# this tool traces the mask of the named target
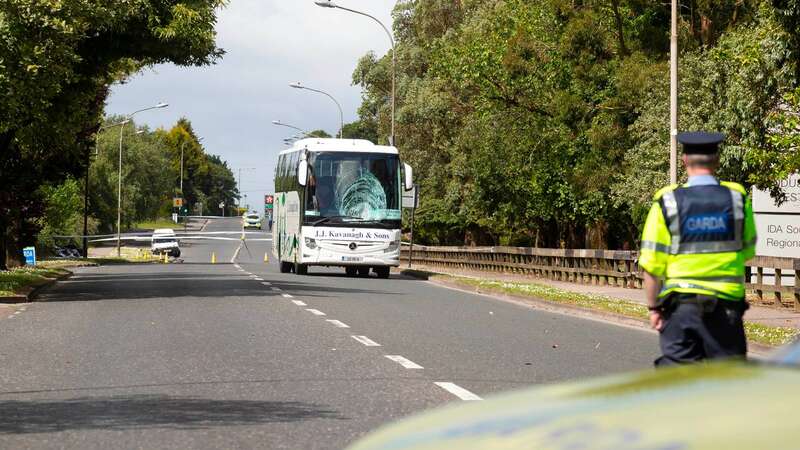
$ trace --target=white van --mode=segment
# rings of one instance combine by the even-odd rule
[[[179,246],[177,237],[173,229],[156,229],[153,233],[151,243],[151,252],[155,255],[160,255],[165,253],[173,257],[180,257],[181,253]]]

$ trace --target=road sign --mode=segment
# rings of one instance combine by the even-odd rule
[[[179,197],[175,197],[174,199],[173,197],[173,207],[178,208],[179,208],[183,206],[183,199]]]
[[[800,258],[800,174],[796,174],[778,183],[786,195],[786,200],[782,205],[778,206],[767,191],[754,189],[752,198],[758,236],[756,254],[760,256],[768,256]]]
[[[408,208],[415,209],[419,207],[419,198],[416,184],[412,189],[407,191],[403,190],[402,205],[403,208]]]
[[[26,265],[32,265],[32,266],[36,265],[36,252],[35,247],[27,247],[23,248],[23,257],[24,255]]]
[[[274,201],[274,197],[275,196],[267,194],[269,195],[265,195],[265,210],[272,209],[273,207]]]
[[[224,202],[220,202],[218,207],[220,208],[224,208],[225,204]]]

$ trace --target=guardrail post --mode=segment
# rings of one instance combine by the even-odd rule
[[[763,284],[763,280],[764,268],[758,265],[757,270],[756,282],[757,286],[756,293],[759,302],[763,302],[763,289],[761,289]]]

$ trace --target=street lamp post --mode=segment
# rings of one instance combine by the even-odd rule
[[[84,258],[88,258],[88,220],[89,210],[88,212],[89,204],[89,181],[91,157],[90,151],[87,148],[87,164],[85,176],[84,195],[84,206],[83,229],[82,245]],[[118,126],[126,124],[130,120],[126,119],[121,122],[100,127],[97,131],[100,131]],[[95,148],[95,155],[99,154],[97,148]]]
[[[677,25],[678,21],[678,0],[672,0],[671,5],[671,30],[670,53],[670,183],[673,184],[677,183],[677,144],[678,122],[678,29]]]
[[[329,0],[325,1],[315,1],[315,4],[321,7],[339,9],[367,17],[378,23],[386,33],[390,42],[392,50],[392,81],[391,104],[391,120],[390,145],[395,145],[395,108],[396,86],[396,62],[395,41],[390,31],[382,22],[372,15],[359,11],[344,7],[338,5]]]
[[[290,87],[297,89],[303,89],[323,94],[330,98],[336,105],[339,111],[340,118],[340,122],[339,137],[341,140],[343,131],[343,112],[340,104],[333,96],[328,93],[324,91],[308,87],[303,85],[299,81],[294,83],[290,83]]]
[[[238,180],[237,185],[238,189],[241,189],[241,174],[243,170],[256,170],[256,168],[252,167],[247,167],[243,168],[241,167],[239,168],[238,169]],[[241,206],[241,197],[240,195],[237,199],[238,207],[240,210]],[[239,213],[238,209],[237,211],[237,215]]]
[[[117,248],[117,256],[121,258],[121,199],[122,161],[123,135],[124,125],[132,120],[133,116],[138,113],[154,109],[166,108],[169,104],[161,102],[154,106],[138,110],[126,116],[124,121],[120,124],[119,152],[118,171],[118,188],[117,233],[116,250]]]

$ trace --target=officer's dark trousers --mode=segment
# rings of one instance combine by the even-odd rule
[[[746,339],[743,324],[744,303],[719,301],[711,312],[703,312],[703,307],[695,302],[688,301],[684,298],[675,302],[665,314],[665,322],[660,334],[660,344],[662,355],[655,362],[656,366],[690,363],[711,358],[745,357],[747,350]]]

